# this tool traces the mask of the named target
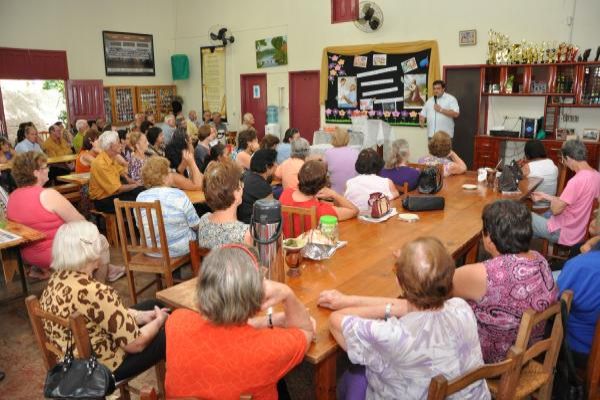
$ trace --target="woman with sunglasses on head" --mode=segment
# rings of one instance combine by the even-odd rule
[[[29,274],[30,278],[47,279],[50,275],[51,253],[52,245],[56,232],[64,223],[86,220],[67,199],[53,188],[43,188],[48,180],[48,172],[47,157],[42,153],[32,151],[16,155],[14,159],[11,173],[18,187],[9,197],[7,207],[7,217],[11,220],[22,224],[44,233],[44,239],[32,242],[21,247],[21,253],[25,262],[33,266]],[[124,268],[105,264],[99,270],[96,274],[96,278],[102,281],[108,278],[109,282],[115,281],[124,275]]]
[[[314,336],[314,323],[304,305],[285,284],[263,279],[256,256],[252,250],[241,244],[229,244],[212,250],[202,263],[195,294],[198,311],[178,309],[169,318],[166,325],[167,347],[167,358],[166,393],[168,397],[193,397],[205,399],[233,399],[245,395],[252,395],[253,400],[285,398],[285,386],[277,384],[288,372],[302,361]],[[278,304],[283,304],[283,312],[265,315],[260,313]],[[201,378],[189,379],[190,375]]]

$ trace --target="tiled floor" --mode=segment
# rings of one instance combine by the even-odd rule
[[[6,303],[2,300],[20,292],[20,285],[17,276],[14,282],[6,286],[0,286],[0,369],[6,373],[5,379],[0,382],[0,399],[13,400],[22,400],[43,399],[42,390],[46,373],[43,362],[30,326],[23,298]],[[309,399],[313,397],[314,389],[312,383],[312,366],[303,364],[289,374],[287,378],[288,386],[293,399]],[[138,388],[145,386],[152,386],[157,387],[153,369],[132,381],[132,386]],[[114,284],[126,303],[130,303],[128,288],[126,279],[122,278]],[[30,285],[30,293],[39,296],[45,287],[45,282],[38,282]],[[122,259],[120,252],[111,248],[111,261],[118,264]],[[146,292],[140,300],[154,297],[156,289],[152,288]],[[149,280],[148,275],[139,277],[142,286]],[[133,399],[138,398],[134,394]]]

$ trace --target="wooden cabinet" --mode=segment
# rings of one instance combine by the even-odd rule
[[[494,168],[501,156],[501,143],[508,141],[519,141],[524,142],[530,139],[519,138],[497,137],[479,135],[475,137],[474,169],[486,167]],[[564,141],[554,140],[541,140],[544,146],[548,157],[554,161],[557,166],[561,161],[560,151]],[[600,157],[600,143],[585,142],[588,155],[587,159],[589,164],[594,168],[598,168]]]
[[[139,112],[152,111],[156,122],[161,122],[168,113],[172,112],[172,107],[171,103],[176,93],[176,86],[170,85],[163,86],[140,86],[136,87],[137,101],[137,105]]]
[[[107,121],[108,121],[114,126],[122,126],[133,122],[135,114],[137,113],[137,106],[134,86],[104,86],[104,102]]]

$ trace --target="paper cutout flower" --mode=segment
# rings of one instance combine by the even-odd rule
[[[418,115],[416,111],[411,111],[409,115],[411,119],[412,118],[413,119],[417,117],[417,115]]]
[[[334,61],[336,61],[340,58],[339,57],[338,55],[334,55],[330,58]]]
[[[335,76],[337,73],[338,72],[334,69],[333,69],[331,70],[330,71],[330,75]]]
[[[401,114],[399,111],[395,110],[396,111],[392,111],[392,113],[391,113],[394,118],[398,118]]]
[[[340,59],[338,62],[338,64],[343,65],[345,64],[345,60],[344,59]]]
[[[368,112],[368,116],[371,117],[375,116],[376,112],[373,110],[369,110]]]
[[[338,66],[335,66],[335,71],[340,71],[341,70],[341,66],[340,65],[336,65]]]
[[[405,110],[404,109],[401,113],[402,118],[407,118],[409,116],[409,112]]]
[[[332,114],[332,110],[329,108],[328,107],[325,111],[326,116],[330,116]]]
[[[383,115],[383,111],[379,110],[377,110],[376,113],[377,117],[381,118]]]
[[[333,115],[336,116],[338,115],[338,112],[339,110],[335,108],[332,110]]]
[[[391,112],[389,111],[384,111],[383,114],[384,118],[386,118],[386,119],[390,117],[391,116]]]
[[[346,115],[346,111],[342,110],[339,110],[339,113],[338,113],[340,117],[344,117]]]

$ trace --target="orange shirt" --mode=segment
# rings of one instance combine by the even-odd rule
[[[82,162],[81,157],[84,155],[89,155],[95,158],[95,157],[91,151],[87,150],[81,150],[78,155],[75,164],[75,173],[85,173],[90,172],[91,165],[87,166]]]
[[[305,161],[301,159],[297,158],[290,158],[285,160],[282,164],[278,166],[275,173],[275,177],[281,180],[282,182],[283,189],[291,188],[294,189],[298,189],[298,174]]]
[[[171,314],[166,323],[166,336],[167,340],[166,359],[167,366],[166,383],[166,394],[171,397],[198,397],[204,399],[238,399],[243,394],[251,394],[254,400],[277,400],[276,383],[289,371],[303,360],[307,343],[305,335],[298,329],[291,328],[257,329],[248,325],[234,326],[218,326],[211,323],[198,313],[190,310],[178,309]]]

